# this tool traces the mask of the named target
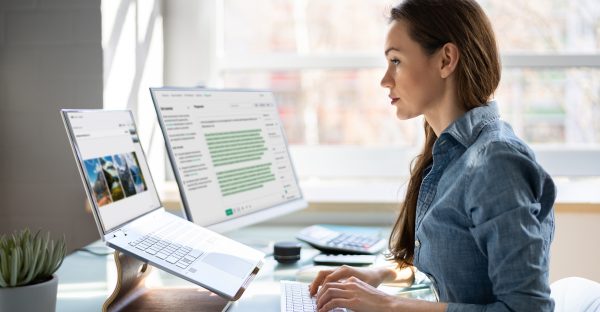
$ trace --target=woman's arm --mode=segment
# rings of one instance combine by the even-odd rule
[[[417,269],[411,266],[409,267],[400,268],[395,264],[391,264],[387,266],[382,266],[374,268],[378,273],[382,277],[381,284],[386,284],[390,286],[401,287],[407,287],[411,286],[414,282],[415,276],[415,270]]]
[[[488,264],[488,275],[496,302],[480,306],[453,303],[449,304],[448,311],[545,311],[552,311],[553,307],[548,280],[549,266],[549,252],[554,225],[552,206],[556,195],[552,180],[535,162],[533,155],[528,154],[524,146],[517,146],[503,142],[493,142],[480,151],[481,155],[470,170],[470,185],[467,189],[465,210],[472,224],[469,230],[477,246],[486,257]]]

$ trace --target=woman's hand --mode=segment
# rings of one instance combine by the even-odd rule
[[[323,284],[317,295],[317,307],[319,312],[325,312],[337,308],[347,308],[357,312],[362,311],[383,311],[392,310],[398,298],[387,294],[377,289],[373,286],[363,281],[356,277],[351,277],[341,282],[328,282]]]
[[[353,277],[357,278],[374,287],[376,287],[384,281],[387,275],[392,274],[389,268],[357,268],[344,265],[334,270],[326,270],[320,271],[314,281],[309,286],[310,295],[313,296],[317,293],[319,286],[329,283],[336,282]]]

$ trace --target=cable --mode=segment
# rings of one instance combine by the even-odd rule
[[[107,252],[105,253],[93,251],[92,249],[86,247],[84,248],[80,248],[73,251],[76,252],[86,252],[96,256],[108,256],[113,255],[114,252]]]

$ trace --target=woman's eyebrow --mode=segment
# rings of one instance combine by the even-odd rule
[[[389,47],[391,48],[386,49],[384,54],[387,56],[387,54],[391,51],[395,51],[400,52],[400,49],[393,47]]]

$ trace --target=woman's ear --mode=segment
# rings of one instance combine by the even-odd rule
[[[441,78],[446,78],[450,76],[455,70],[459,60],[460,56],[458,48],[454,43],[447,43],[440,49],[441,57],[441,61],[440,74]]]

